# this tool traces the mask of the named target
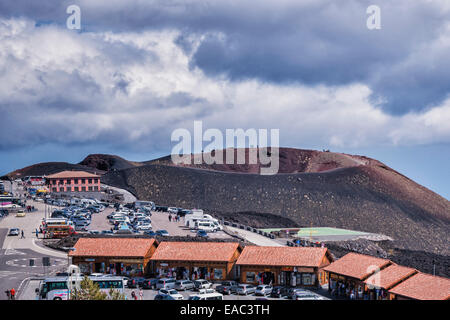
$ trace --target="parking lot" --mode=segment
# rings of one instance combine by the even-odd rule
[[[39,285],[39,280],[30,280],[26,286],[25,286],[19,300],[36,300],[36,295],[35,290]],[[240,295],[232,294],[230,295],[223,295],[223,300],[254,300],[263,298],[263,297],[252,294],[248,295]],[[154,300],[155,296],[158,294],[158,290],[148,289],[143,289],[142,291],[143,295],[142,300]],[[138,298],[140,299],[139,293],[141,289],[137,288],[133,289],[125,288],[124,292],[128,300],[132,298],[132,291],[134,291]],[[198,291],[188,290],[186,291],[178,291],[183,296],[183,300],[187,300],[189,296],[194,294],[198,294]],[[307,289],[303,289],[306,291],[314,295],[322,297],[323,299],[327,299],[327,298],[316,292]],[[285,297],[281,298],[273,298],[269,296],[264,298],[270,300],[290,300]],[[217,287],[220,284],[215,284],[213,288]]]
[[[184,217],[181,217],[180,221],[176,222],[172,219],[172,221],[168,220],[169,214],[166,212],[162,212],[152,211],[150,216],[151,220],[152,229],[153,231],[160,230],[167,230],[170,236],[189,236],[196,237],[196,231],[191,230],[183,224],[185,223]],[[115,209],[108,207],[103,211],[99,213],[92,214],[92,218],[91,223],[87,228],[87,230],[95,230],[100,231],[105,230],[109,230],[114,226],[108,222],[107,216],[115,211]],[[231,236],[222,231],[208,233],[208,238],[213,239],[223,239],[232,238]]]

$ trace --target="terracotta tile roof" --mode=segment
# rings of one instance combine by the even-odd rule
[[[360,280],[364,280],[367,276],[371,275],[372,271],[371,270],[375,267],[382,268],[392,263],[390,260],[378,258],[366,255],[354,253],[349,253],[323,269],[326,271],[331,272],[337,274],[355,278]]]
[[[46,176],[47,180],[49,178],[58,178],[62,179],[67,178],[100,178],[100,176],[88,172],[82,171],[64,171],[57,173]]]
[[[389,290],[389,292],[406,297],[414,299],[423,300],[446,300],[450,299],[450,279],[431,275],[422,273],[418,273],[415,275]]]
[[[239,243],[231,242],[161,242],[152,256],[151,260],[178,261],[217,261],[226,262],[230,261],[233,255],[239,246]]]
[[[416,269],[406,267],[393,264],[384,269],[377,273],[367,278],[364,282],[367,284],[371,284],[376,286],[380,288],[389,289],[401,281],[410,276],[418,272]]]
[[[91,256],[114,257],[144,257],[148,252],[155,241],[155,239],[132,238],[80,238],[75,245],[76,250],[69,253],[70,256],[78,257],[79,256]]]
[[[327,248],[299,247],[287,247],[259,246],[246,246],[235,264],[242,265],[254,265],[277,266],[288,266],[319,267],[323,259],[327,252]]]

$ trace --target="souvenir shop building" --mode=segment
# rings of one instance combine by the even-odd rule
[[[370,300],[389,300],[393,299],[394,295],[387,293],[390,289],[414,275],[418,272],[416,269],[406,267],[395,264],[389,266],[378,272],[376,272],[367,278],[364,282],[366,286],[366,290],[368,297],[366,297]],[[389,294],[383,294],[384,292]]]
[[[399,300],[450,300],[450,279],[442,277],[421,273],[419,272],[389,290],[389,292],[392,296],[392,299]]]
[[[205,279],[213,281],[217,281],[236,278],[234,265],[242,249],[238,242],[161,242],[151,258],[153,265],[153,270],[156,275],[162,277],[175,277],[178,279]]]
[[[333,260],[333,259],[327,248],[303,247],[280,247],[246,246],[236,263],[239,269],[241,283],[266,284],[292,286],[316,286],[321,285],[327,282],[326,274],[323,270],[323,267],[328,266]]]
[[[104,273],[131,276],[142,276],[150,273],[150,258],[155,251],[157,246],[155,239],[132,238],[80,238],[74,246],[75,250],[70,252],[68,256],[72,258],[72,263],[79,266],[81,272],[85,274],[96,273]]]
[[[367,298],[367,287],[364,281],[376,272],[378,272],[393,264],[390,260],[354,253],[349,253],[332,263],[323,269],[329,274],[329,290],[335,295],[350,297],[352,291],[356,299],[360,299]],[[388,293],[382,290],[379,294],[384,298]]]

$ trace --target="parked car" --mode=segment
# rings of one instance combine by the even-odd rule
[[[148,231],[144,231],[144,234],[149,236],[154,237],[157,235],[156,232],[155,232],[151,230],[146,230]]]
[[[159,279],[156,285],[156,288],[159,289],[174,289],[176,280],[172,278],[162,278],[164,279]]]
[[[80,231],[84,232],[82,231],[87,231],[87,227],[84,225],[75,224],[75,231]]]
[[[211,288],[213,284],[210,282],[204,279],[197,279],[199,280],[195,280],[194,283],[195,290],[205,289],[209,289]]]
[[[293,296],[292,299],[295,300],[323,300],[323,298],[315,294],[309,292],[297,291],[296,291]]]
[[[195,286],[193,281],[189,280],[179,280],[175,282],[175,289],[178,290],[190,290],[194,289]]]
[[[158,230],[155,232],[157,236],[169,236],[169,233],[165,230]]]
[[[178,208],[174,207],[169,207],[167,210],[167,212],[174,214],[177,214],[178,212]]]
[[[310,292],[304,289],[300,288],[290,288],[288,292],[288,297],[289,299],[296,300],[296,295],[299,294],[299,295],[308,293],[309,295],[310,293]]]
[[[188,300],[223,300],[223,295],[217,292],[213,289],[200,289],[198,294],[194,294],[189,296]]]
[[[287,297],[289,293],[289,289],[285,287],[281,286],[277,286],[273,287],[270,295],[271,297],[278,298]]]
[[[145,224],[141,224],[136,226],[136,230],[141,231],[147,231],[152,229],[152,225],[149,223]]]
[[[147,279],[142,282],[142,286],[140,286],[144,289],[156,289],[156,285],[158,281],[158,279],[154,278],[150,279]]]
[[[256,289],[255,288],[254,286],[247,284],[240,284],[236,290],[236,293],[239,295],[243,295],[254,294]]]
[[[8,236],[18,236],[20,232],[19,228],[11,228],[9,231]]]
[[[17,214],[16,212],[16,217],[25,217],[26,215],[25,211],[23,210],[18,210]]]
[[[163,295],[157,294],[154,299],[155,300],[177,300],[174,298],[170,295]]]
[[[208,235],[206,231],[204,230],[198,230],[196,235],[198,236],[196,237],[208,238]]]
[[[238,286],[237,282],[233,281],[222,281],[220,285],[216,287],[217,292],[219,292],[223,294],[228,294],[228,295],[237,293],[236,292],[236,290]]]
[[[141,287],[143,282],[147,279],[140,277],[133,277],[128,280],[127,285],[128,288],[134,288]]]
[[[157,293],[160,295],[169,295],[175,299],[176,300],[183,300],[183,296],[176,290],[174,289],[162,289]]]
[[[257,296],[263,296],[270,295],[270,294],[272,290],[272,286],[268,285],[259,285],[256,287],[255,294]]]
[[[103,230],[102,229],[101,234],[114,234],[114,232],[110,230]]]

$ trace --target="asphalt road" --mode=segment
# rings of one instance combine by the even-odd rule
[[[27,213],[25,217],[16,217],[14,213],[0,220],[0,300],[8,299],[4,291],[13,288],[16,290],[18,298],[20,298],[21,290],[29,279],[65,270],[68,262],[66,254],[61,252],[49,249],[42,246],[42,239],[37,239],[34,233],[34,231],[39,225],[44,217],[46,205],[35,201],[28,200],[26,204],[35,206],[39,211]],[[24,231],[25,239],[20,236],[7,236],[8,230],[14,226]],[[43,267],[42,260],[43,256],[50,257],[50,267]],[[14,193],[20,191],[14,183],[13,190]],[[30,266],[30,259],[34,259],[34,266]],[[6,189],[9,190],[9,185]]]

